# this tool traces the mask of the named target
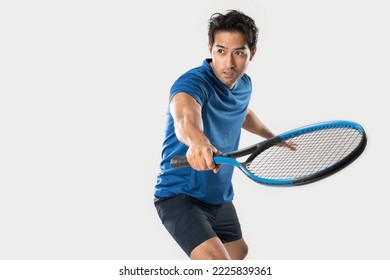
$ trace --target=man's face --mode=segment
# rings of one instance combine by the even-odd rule
[[[230,32],[220,31],[215,33],[214,38],[214,46],[209,45],[209,49],[211,54],[212,59],[211,66],[215,75],[227,88],[231,89],[235,84],[237,80],[241,78],[244,74],[250,61],[253,59],[256,49],[251,52],[249,48],[244,35],[239,32]]]

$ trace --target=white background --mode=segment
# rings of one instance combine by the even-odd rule
[[[268,126],[276,133],[315,122],[343,119],[360,122],[368,133],[368,146],[361,158],[340,173],[312,185],[285,189],[265,187],[250,181],[239,171],[234,172],[235,201],[245,237],[250,248],[248,259],[390,259],[389,188],[388,105],[390,64],[389,19],[386,1],[374,0],[367,1],[251,0],[230,1],[208,0],[186,1],[175,0],[115,1],[42,1],[1,1],[0,9],[0,259],[188,259],[162,226],[153,205],[153,190],[158,169],[169,90],[175,79],[185,71],[197,66],[207,57],[207,21],[211,14],[232,8],[239,9],[254,18],[260,29],[258,52],[248,71],[253,80],[254,88],[251,106]],[[262,140],[244,133],[241,147]]]

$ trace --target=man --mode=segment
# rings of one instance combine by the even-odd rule
[[[209,21],[209,49],[212,59],[206,59],[200,67],[188,71],[175,82],[171,89],[165,141],[163,145],[161,169],[155,189],[155,205],[164,226],[191,259],[244,259],[248,251],[248,247],[243,238],[238,218],[233,203],[233,187],[231,182],[233,167],[228,165],[218,166],[213,162],[213,155],[238,150],[241,128],[265,138],[275,136],[259,119],[248,106],[252,91],[251,79],[245,73],[249,63],[255,57],[258,34],[258,29],[252,19],[243,13],[235,10],[231,10],[224,14],[214,14]],[[192,168],[173,169],[169,163],[172,157],[185,154]]]

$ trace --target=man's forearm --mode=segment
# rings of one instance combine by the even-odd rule
[[[203,132],[203,125],[201,115],[201,107],[193,98],[188,95],[184,93],[178,93],[171,101],[170,106],[171,114],[174,120],[175,133],[179,141],[180,141],[188,146],[190,146],[197,142],[209,143],[209,141]]]
[[[243,124],[243,129],[260,136],[268,139],[274,136],[276,135],[269,129],[265,126],[265,125],[256,115],[249,107],[248,111]]]
[[[196,120],[194,120],[192,116],[188,114],[184,114],[183,116],[177,117],[176,118],[174,124],[175,122],[175,132],[178,139],[180,141],[190,147],[191,146],[198,142],[209,143],[209,142],[208,138],[204,135],[202,127]]]

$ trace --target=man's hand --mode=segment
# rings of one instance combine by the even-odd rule
[[[290,140],[288,140],[283,142],[279,144],[278,145],[278,146],[288,148],[293,151],[295,151],[296,150],[298,145],[296,145],[298,144]]]
[[[217,149],[208,142],[200,141],[194,141],[189,147],[186,155],[188,161],[193,169],[200,171],[207,170],[213,170],[214,173],[217,173],[221,165],[216,165],[214,161],[214,155],[221,154]]]

